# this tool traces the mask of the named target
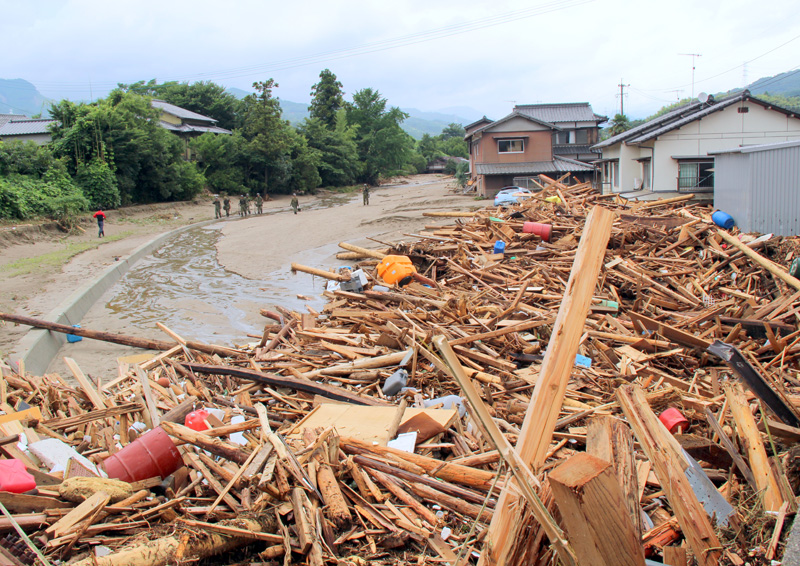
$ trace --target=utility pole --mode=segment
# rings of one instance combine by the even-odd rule
[[[692,85],[691,98],[694,98],[695,75],[696,63],[696,58],[702,56],[701,54],[691,53],[682,53],[678,55],[693,57],[692,58]]]
[[[630,87],[630,84],[624,84],[622,79],[620,79],[620,84],[616,85],[620,88],[620,95],[619,93],[620,103],[620,114],[624,116],[624,88],[629,87]]]

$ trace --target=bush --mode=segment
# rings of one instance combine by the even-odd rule
[[[89,163],[79,163],[75,179],[92,208],[100,208],[109,209],[118,207],[120,203],[120,194],[115,174],[106,162],[94,157]]]
[[[180,160],[169,165],[169,179],[174,185],[171,196],[171,200],[190,200],[200,193],[203,189],[205,185],[205,177],[199,172],[194,164]]]

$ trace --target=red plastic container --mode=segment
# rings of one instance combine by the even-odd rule
[[[209,428],[205,421],[210,415],[209,411],[203,409],[199,409],[188,414],[185,419],[185,425],[195,431],[203,431]]]
[[[689,428],[689,421],[675,408],[668,408],[659,415],[659,419],[669,431],[670,433],[675,434],[680,427],[681,432],[686,432]]]
[[[0,461],[0,491],[4,491],[14,493],[24,493],[36,488],[36,483],[34,477],[28,473],[23,462],[17,459],[4,459]]]
[[[156,427],[139,438],[118,452],[105,459],[103,463],[106,472],[110,478],[117,479],[128,482],[135,482],[157,476],[164,478],[170,475],[183,465],[182,457],[169,436],[162,428]]]
[[[548,224],[539,223],[533,222],[523,222],[523,233],[532,233],[537,235],[541,237],[543,241],[548,242],[550,241],[552,230],[552,225]]]

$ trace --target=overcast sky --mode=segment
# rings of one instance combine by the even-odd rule
[[[347,96],[367,86],[378,90],[395,106],[433,111],[456,106],[470,107],[494,119],[507,115],[514,104],[590,101],[596,113],[612,116],[619,111],[619,80],[625,84],[625,113],[634,118],[645,117],[667,103],[692,94],[692,62],[696,62],[694,93],[715,92],[741,86],[756,79],[800,67],[800,23],[797,0],[748,1],[744,0],[673,0],[669,2],[614,0],[396,0],[392,1],[318,0],[215,0],[72,0],[0,0],[0,36],[4,50],[0,78],[30,80],[44,95],[87,99],[104,95],[117,84],[151,79],[188,81],[207,80],[250,91],[252,82],[272,77],[280,84],[275,95],[296,102],[308,102],[310,89],[322,69],[330,68],[343,84]]]

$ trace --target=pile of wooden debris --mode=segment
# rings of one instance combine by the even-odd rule
[[[782,557],[800,482],[799,418],[800,284],[785,268],[797,255],[796,239],[746,236],[717,229],[705,208],[680,198],[639,204],[596,194],[588,185],[545,179],[544,189],[519,205],[470,213],[414,235],[417,241],[377,252],[343,244],[368,281],[353,288],[351,275],[295,266],[334,281],[323,312],[261,311],[270,321],[253,344],[225,347],[191,342],[162,327],[172,340],[143,340],[1,314],[4,320],[157,350],[150,360],[132,366],[122,363],[114,376],[87,376],[71,361],[72,378],[24,375],[24,368],[3,363],[0,385],[0,453],[21,461],[35,477],[38,494],[2,494],[0,561],[16,564],[62,560],[110,566],[170,564],[240,550],[214,559],[214,563],[403,564],[645,564],[645,557],[671,565],[767,564]],[[164,431],[179,457],[165,472],[113,482],[97,478],[98,469],[114,470],[152,434],[147,429]],[[408,256],[427,282],[388,288],[373,268],[388,252]],[[62,465],[49,459],[64,452],[74,455]]]

